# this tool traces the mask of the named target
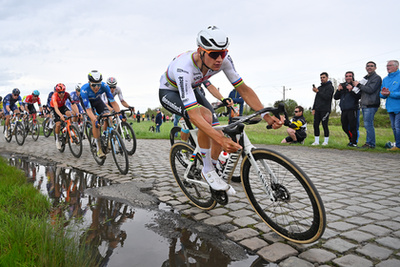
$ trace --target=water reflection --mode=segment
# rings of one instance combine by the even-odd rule
[[[197,266],[217,267],[254,266],[278,266],[264,261],[257,256],[249,256],[245,259],[234,261],[228,256],[221,252],[221,248],[204,238],[198,233],[188,230],[191,227],[183,227],[161,222],[160,218],[156,218],[160,212],[139,209],[113,200],[98,198],[85,194],[85,189],[98,187],[109,186],[112,182],[98,176],[75,169],[49,162],[42,162],[38,159],[32,159],[25,156],[0,154],[8,159],[9,164],[24,171],[29,182],[43,194],[47,196],[53,205],[50,215],[52,225],[61,220],[63,227],[68,227],[74,231],[79,233],[81,245],[91,248],[92,256],[97,259],[98,266],[159,266],[166,267]],[[158,227],[169,235],[161,234],[154,228]],[[150,223],[153,227],[145,226]]]

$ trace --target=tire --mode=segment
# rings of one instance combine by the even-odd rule
[[[201,175],[202,165],[203,165],[201,157],[198,153],[192,162],[194,163],[188,175],[188,178],[193,179],[193,182],[185,180],[184,175],[189,163],[192,156],[194,150],[193,146],[183,142],[177,142],[171,147],[170,154],[170,163],[173,174],[177,183],[184,194],[194,205],[203,210],[209,210],[215,207],[217,203],[215,199],[212,196],[211,189]],[[203,182],[204,184],[195,183],[196,181]]]
[[[92,124],[90,120],[88,120],[85,122],[84,129],[85,133],[87,138],[88,138],[89,144],[91,144],[91,138],[90,140],[91,136],[89,134],[92,128]]]
[[[9,134],[7,139],[5,136],[5,131],[7,130],[7,126],[4,124],[3,128],[4,126],[3,131],[4,137],[7,142],[11,142],[12,138],[12,133],[9,129]],[[11,128],[11,125],[10,126]]]
[[[90,140],[89,144],[91,145],[89,147],[93,157],[98,165],[103,166],[106,159],[106,157],[102,158],[97,157],[97,150],[96,141],[93,137],[92,129],[91,127],[88,131],[88,140]]]
[[[18,145],[22,146],[24,143],[26,135],[25,134],[25,130],[21,122],[17,121],[15,125],[14,133],[15,135],[16,141],[18,144]]]
[[[49,127],[50,123],[51,123],[51,119],[50,118],[46,118],[43,122],[43,133],[46,138],[50,136],[51,134],[53,129]]]
[[[82,137],[78,128],[74,125],[70,125],[70,135],[72,136],[67,135],[69,148],[74,157],[79,158],[82,154],[83,149],[82,142]]]
[[[132,155],[135,153],[137,144],[136,137],[134,131],[132,127],[128,122],[124,121],[122,121],[121,124],[121,128],[118,128],[118,132],[121,136],[124,141],[125,147],[128,153],[128,155]],[[121,131],[122,129],[122,133]]]
[[[244,158],[241,169],[242,182],[246,194],[251,204],[256,212],[269,227],[279,235],[288,240],[297,243],[310,243],[319,239],[322,235],[326,226],[326,216],[322,200],[313,184],[306,174],[294,163],[284,156],[276,152],[266,149],[254,149],[252,153],[261,172],[264,176],[266,185],[271,188],[277,200],[275,201],[270,200],[269,196],[263,189],[264,185],[260,180],[259,176],[247,156]],[[278,180],[278,184],[272,185],[269,178],[271,174],[263,167],[262,160],[270,168]]]
[[[59,150],[62,154],[65,150],[67,139],[67,134],[62,132],[63,131],[60,131],[59,140],[60,143],[61,141],[61,149],[59,149]],[[64,127],[62,124],[61,129],[65,128]]]
[[[192,137],[189,132],[189,141],[185,140],[182,140],[181,133],[181,127],[177,126],[176,126],[172,128],[170,132],[170,143],[172,147],[177,141],[181,141],[188,142],[193,146],[197,146],[196,145]]]
[[[39,123],[36,123],[32,124],[32,137],[34,141],[37,141],[40,133],[40,127]]]
[[[127,174],[129,170],[129,163],[128,154],[121,136],[120,135],[117,131],[113,130],[111,133],[111,139],[110,137],[112,156],[113,154],[114,161],[121,174]]]

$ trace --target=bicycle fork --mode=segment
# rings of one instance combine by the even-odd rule
[[[244,152],[248,159],[251,165],[255,170],[257,174],[259,180],[263,186],[263,188],[262,188],[272,202],[277,200],[273,193],[272,189],[269,185],[267,181],[268,177],[265,177],[259,165],[255,159],[252,153],[252,151],[255,147],[252,145],[245,132],[243,130],[243,136],[242,134],[243,142]],[[259,161],[261,164],[263,168],[267,173],[271,182],[271,184],[277,184],[278,180],[272,169],[270,167],[265,160],[261,159]]]

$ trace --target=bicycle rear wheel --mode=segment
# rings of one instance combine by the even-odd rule
[[[67,137],[67,134],[60,131],[59,140],[59,141],[61,144],[61,148],[59,150],[62,154],[65,150],[66,145],[67,139],[66,141]],[[64,127],[64,125],[62,125],[61,128],[62,130]]]
[[[7,129],[7,127],[4,123],[3,130],[4,137],[7,142],[11,142],[12,138],[11,125],[9,127],[11,128]],[[8,135],[7,139],[5,136],[5,132],[8,131]]]
[[[137,142],[136,141],[136,137],[134,131],[132,127],[128,122],[124,121],[122,121],[121,124],[121,128],[118,128],[118,133],[120,134],[124,141],[125,147],[129,155],[133,155],[135,153],[136,149]],[[122,133],[121,131],[122,129]]]
[[[33,123],[32,126],[32,137],[34,141],[37,141],[40,133],[40,127],[38,123],[36,122],[37,123]]]
[[[67,136],[68,140],[68,143],[70,150],[74,157],[78,158],[81,156],[83,148],[82,143],[82,137],[78,128],[74,125],[70,125],[70,132],[69,130],[70,136]]]
[[[170,163],[173,174],[178,184],[182,191],[191,202],[200,209],[207,210],[214,208],[217,203],[215,199],[212,196],[210,187],[202,177],[201,172],[203,165],[202,160],[200,155],[193,156],[194,148],[189,144],[182,142],[177,142],[172,147],[170,151]],[[193,164],[188,173],[188,179],[183,178],[189,163],[192,159]]]
[[[43,132],[45,137],[49,137],[51,134],[53,129],[51,128],[50,127],[51,119],[47,117],[43,122]]]
[[[90,120],[86,120],[88,121],[85,121],[84,128],[84,130],[90,144],[91,144],[91,136],[89,134],[92,128],[92,124]]]
[[[93,157],[98,165],[103,165],[106,159],[106,157],[101,158],[97,156],[97,150],[96,139],[93,138],[92,128],[91,127],[88,131],[88,138],[90,146],[89,147]]]
[[[254,149],[252,154],[260,171],[261,177],[254,166],[251,165],[250,159],[246,156],[242,164],[242,181],[245,192],[251,204],[256,212],[269,227],[282,237],[293,242],[300,243],[310,243],[319,239],[322,235],[326,226],[326,216],[323,203],[314,185],[305,173],[292,161],[279,153],[266,149]],[[276,200],[271,200],[267,191],[268,186]],[[272,181],[274,175],[276,178],[275,182]]]
[[[26,137],[25,132],[24,126],[23,126],[21,122],[17,121],[15,125],[14,133],[15,133],[16,142],[21,146],[23,145]]]
[[[189,143],[193,146],[197,146],[196,145],[190,133],[184,134],[186,133],[182,133],[181,128],[182,127],[176,126],[172,128],[170,132],[170,141],[171,147],[175,143],[179,141],[181,141]]]
[[[129,169],[129,163],[128,154],[125,147],[124,143],[121,137],[117,131],[113,130],[111,133],[111,137],[110,138],[112,154],[114,159],[114,161],[121,174],[127,174]]]

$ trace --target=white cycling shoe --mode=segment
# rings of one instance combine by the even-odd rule
[[[202,176],[207,182],[211,187],[213,189],[217,191],[225,191],[231,188],[230,187],[214,170],[205,174],[202,172],[201,174]]]

